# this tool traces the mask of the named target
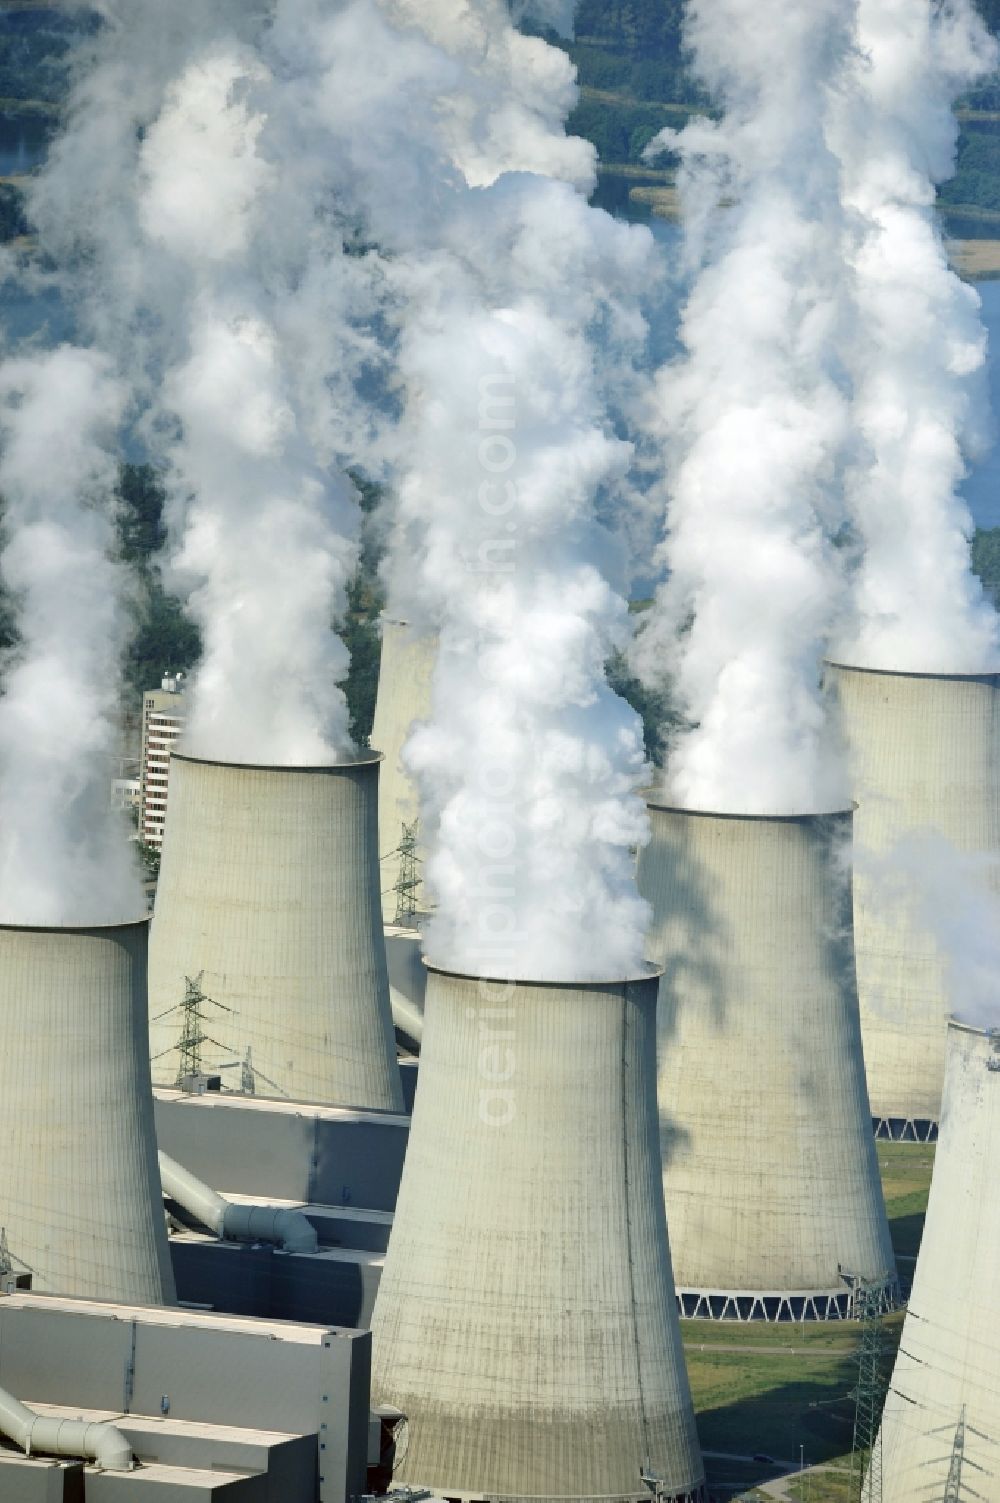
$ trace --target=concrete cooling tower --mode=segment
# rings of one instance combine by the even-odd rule
[[[386,924],[408,923],[411,904],[419,913],[422,903],[419,877],[422,852],[416,847],[416,887],[401,900],[397,888],[401,865],[400,846],[406,829],[419,821],[419,806],[416,789],[401,761],[401,753],[415,722],[429,718],[431,683],[436,652],[436,638],[418,635],[407,623],[383,616],[381,661],[371,743],[384,753],[379,804],[379,843],[383,916]]]
[[[33,1291],[136,1304],[173,1303],[174,1292],[157,1165],[149,1066],[146,1009],[147,920],[133,923],[95,928],[35,928],[0,926],[0,1088],[5,1130],[0,1162],[0,1215],[15,1273],[30,1272]]]
[[[974,1498],[984,1503],[1000,1503],[1000,1197],[997,1193],[997,1167],[1000,1162],[1000,1036],[952,1022],[948,1031],[942,1120],[924,1231],[907,1313],[881,1424],[881,1497],[885,1503],[911,1503],[917,1499]]]
[[[169,808],[150,944],[150,1032],[154,1081],[171,1084],[178,1076],[188,979],[196,982],[205,1000],[197,1004],[205,1062],[213,1067],[250,1057],[260,1093],[319,1103],[402,1110],[402,1098],[390,1011],[378,885],[377,830],[378,753],[316,769],[225,764],[174,752],[171,759]]]
[[[660,1181],[655,1099],[655,976],[609,983],[493,982],[430,968],[419,1089],[391,1237],[373,1318],[373,1402],[397,1405],[409,1418],[394,1482],[429,1487],[448,1497],[555,1500],[644,1499],[701,1500],[703,1473],[679,1334]]]
[[[849,883],[835,873],[834,853],[850,839],[851,813],[778,817],[695,813],[652,802],[649,806],[653,837],[639,859],[639,889],[654,908],[649,953],[663,969],[658,1018],[659,1102],[664,1191],[679,1298],[684,1315],[745,1320],[846,1318],[852,1312],[852,1296],[843,1274],[873,1279],[890,1274],[887,1303],[895,1299],[895,1268],[879,1176],[866,1087],[851,943]]]
[[[939,1115],[949,1006],[942,957],[926,922],[918,917],[915,906],[865,874],[864,854],[886,858],[906,836],[930,832],[945,837],[960,853],[1000,853],[1000,674],[954,675],[896,673],[833,665],[832,672],[851,755],[857,812],[854,835],[859,858],[855,884],[855,935],[859,997],[870,1098],[879,1137],[922,1141],[934,1138]]]

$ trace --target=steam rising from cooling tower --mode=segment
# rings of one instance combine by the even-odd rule
[[[954,98],[996,66],[997,47],[968,0],[938,6],[926,0],[859,0],[858,48],[842,87],[832,96],[831,141],[841,160],[843,201],[847,215],[846,278],[848,329],[844,363],[853,385],[852,419],[858,439],[846,486],[848,508],[861,551],[854,591],[855,624],[838,649],[844,660],[873,668],[951,673],[994,670],[1000,661],[1000,623],[969,566],[972,519],[958,492],[968,450],[980,441],[986,345],[978,294],[950,269],[934,202],[936,185],[953,175],[958,128],[951,108]]]
[[[688,259],[696,278],[680,320],[681,355],[660,374],[656,420],[667,470],[668,512],[660,559],[668,573],[635,651],[637,669],[651,683],[670,677],[677,706],[690,724],[673,746],[669,764],[670,797],[685,807],[768,813],[821,809],[844,801],[839,771],[830,757],[818,681],[824,642],[840,602],[843,580],[827,535],[835,523],[837,466],[848,414],[837,380],[837,317],[840,291],[838,167],[823,138],[824,104],[830,75],[841,65],[850,43],[848,7],[834,0],[790,8],[780,0],[749,6],[741,0],[692,0],[686,33],[697,74],[724,108],[718,123],[700,119],[651,143],[678,151]],[[775,66],[774,37],[781,37],[781,66]]]
[[[30,197],[44,246],[58,257],[86,328],[113,355],[147,409],[141,431],[150,453],[168,463],[169,580],[184,592],[205,644],[191,699],[187,744],[208,755],[302,765],[333,761],[351,750],[343,693],[348,654],[330,627],[346,610],[346,585],[355,565],[359,513],[353,488],[335,467],[348,442],[355,364],[372,345],[347,329],[354,314],[363,322],[363,257],[349,258],[323,198],[323,159],[300,142],[291,80],[274,76],[262,35],[263,8],[225,3],[191,4],[183,2],[165,12],[157,3],[104,6],[105,22],[81,68],[64,133]]]
[[[65,345],[46,354],[12,357],[0,365],[0,490],[4,498],[4,546],[0,561],[4,584],[16,605],[17,647],[8,655],[0,714],[0,920],[44,925],[131,920],[145,910],[123,823],[108,812],[110,772],[116,755],[120,662],[128,634],[123,570],[111,560],[116,541],[111,500],[117,472],[110,450],[122,416],[124,393],[105,358]]]
[[[619,370],[626,379],[646,334],[635,291],[653,275],[652,244],[646,231],[620,225],[587,205],[594,155],[584,143],[566,137],[562,118],[574,98],[570,65],[538,39],[520,37],[500,0],[450,10],[366,0],[323,17],[313,3],[281,6],[282,22],[295,20],[294,45],[323,60],[322,104],[316,107],[335,147],[354,167],[350,191],[371,233],[390,254],[389,275],[399,302],[399,373],[406,404],[401,423],[399,507],[390,568],[390,606],[421,629],[440,633],[430,721],[413,739],[405,756],[422,792],[422,827],[430,852],[424,871],[436,910],[425,935],[429,955],[457,966],[555,977],[627,971],[640,961],[644,908],[635,895],[629,849],[645,838],[642,806],[632,793],[644,764],[638,719],[611,693],[603,679],[607,653],[627,638],[627,610],[616,575],[611,537],[596,519],[596,504],[621,484],[631,457],[608,421],[608,393]],[[592,335],[599,325],[610,354],[599,356]],[[278,40],[293,45],[291,24]]]

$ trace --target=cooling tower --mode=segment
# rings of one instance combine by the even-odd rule
[[[854,834],[859,857],[855,886],[855,937],[859,996],[870,1098],[879,1136],[923,1140],[933,1137],[939,1114],[949,1002],[946,996],[943,962],[932,934],[911,903],[901,902],[884,881],[866,876],[864,856],[886,857],[901,839],[922,832],[936,832],[964,853],[1000,852],[1000,674],[952,675],[897,673],[834,665],[832,669],[851,755],[857,811]]]
[[[33,1291],[136,1304],[171,1304],[175,1297],[164,1221],[153,1121],[146,1015],[146,961],[148,921],[105,927],[52,929],[0,926],[0,1090],[5,1134],[0,1159],[0,1217],[16,1272],[30,1271]]]
[[[405,827],[412,827],[420,817],[416,790],[400,759],[414,722],[428,718],[430,711],[431,682],[436,652],[436,638],[416,634],[407,623],[383,616],[381,662],[371,741],[384,754],[379,801],[379,838],[383,916],[387,924],[406,923],[421,906],[420,877],[421,848],[414,850],[416,886],[400,897],[397,890],[401,861],[399,850]]]
[[[429,968],[419,1088],[393,1228],[373,1318],[373,1402],[397,1405],[408,1417],[408,1441],[393,1481],[429,1487],[448,1497],[558,1500],[650,1498],[640,1473],[660,1478],[663,1499],[701,1499],[703,1473],[680,1342],[660,1181],[655,1102],[655,977],[605,983],[494,982]]]
[[[850,839],[851,813],[779,817],[727,815],[676,810],[653,800],[649,805],[653,838],[640,856],[639,887],[654,909],[649,954],[663,967],[658,1018],[659,1102],[664,1192],[682,1314],[735,1319],[815,1319],[847,1317],[853,1300],[841,1273],[873,1278],[896,1271],[879,1177],[865,1078],[851,940],[849,883],[834,870],[835,852]]]
[[[264,767],[216,762],[174,752],[171,759],[169,809],[150,945],[150,1028],[154,1081],[172,1084],[180,1070],[179,1047],[185,1025],[206,1036],[200,1048],[210,1067],[244,1059],[249,1048],[259,1093],[313,1102],[402,1110],[402,1099],[391,1018],[378,886],[377,831],[378,753],[318,768]],[[184,1004],[188,978],[198,981],[197,1024]]]
[[[1000,1503],[1000,1197],[997,1193],[997,1169],[1000,1164],[1000,1043],[997,1036],[953,1022],[947,1034],[943,1112],[924,1232],[899,1349],[881,1424],[882,1499],[887,1503],[912,1503],[916,1499],[973,1497],[985,1503]],[[961,1487],[945,1491],[951,1466],[961,1465]]]

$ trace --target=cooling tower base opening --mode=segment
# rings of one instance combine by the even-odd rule
[[[756,1322],[777,1323],[838,1321],[857,1319],[856,1293],[847,1287],[835,1290],[819,1291],[730,1291],[677,1288],[678,1312],[681,1318],[746,1323]],[[888,1313],[900,1306],[901,1295],[898,1283],[894,1281],[886,1285],[880,1304],[880,1313]]]
[[[922,1143],[935,1143],[938,1138],[938,1122],[932,1119],[896,1117],[873,1117],[873,1127],[875,1138],[880,1141]]]

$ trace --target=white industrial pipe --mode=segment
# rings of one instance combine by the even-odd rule
[[[318,1236],[307,1217],[299,1210],[269,1206],[247,1206],[228,1201],[161,1150],[158,1154],[163,1191],[204,1226],[225,1240],[273,1243],[289,1253],[315,1253],[318,1249]]]
[[[92,1423],[40,1416],[23,1404],[7,1391],[0,1388],[0,1431],[22,1449],[29,1456],[35,1453],[92,1460],[102,1469],[110,1471],[130,1471],[134,1463],[133,1452],[128,1442],[117,1428],[107,1423]]]

